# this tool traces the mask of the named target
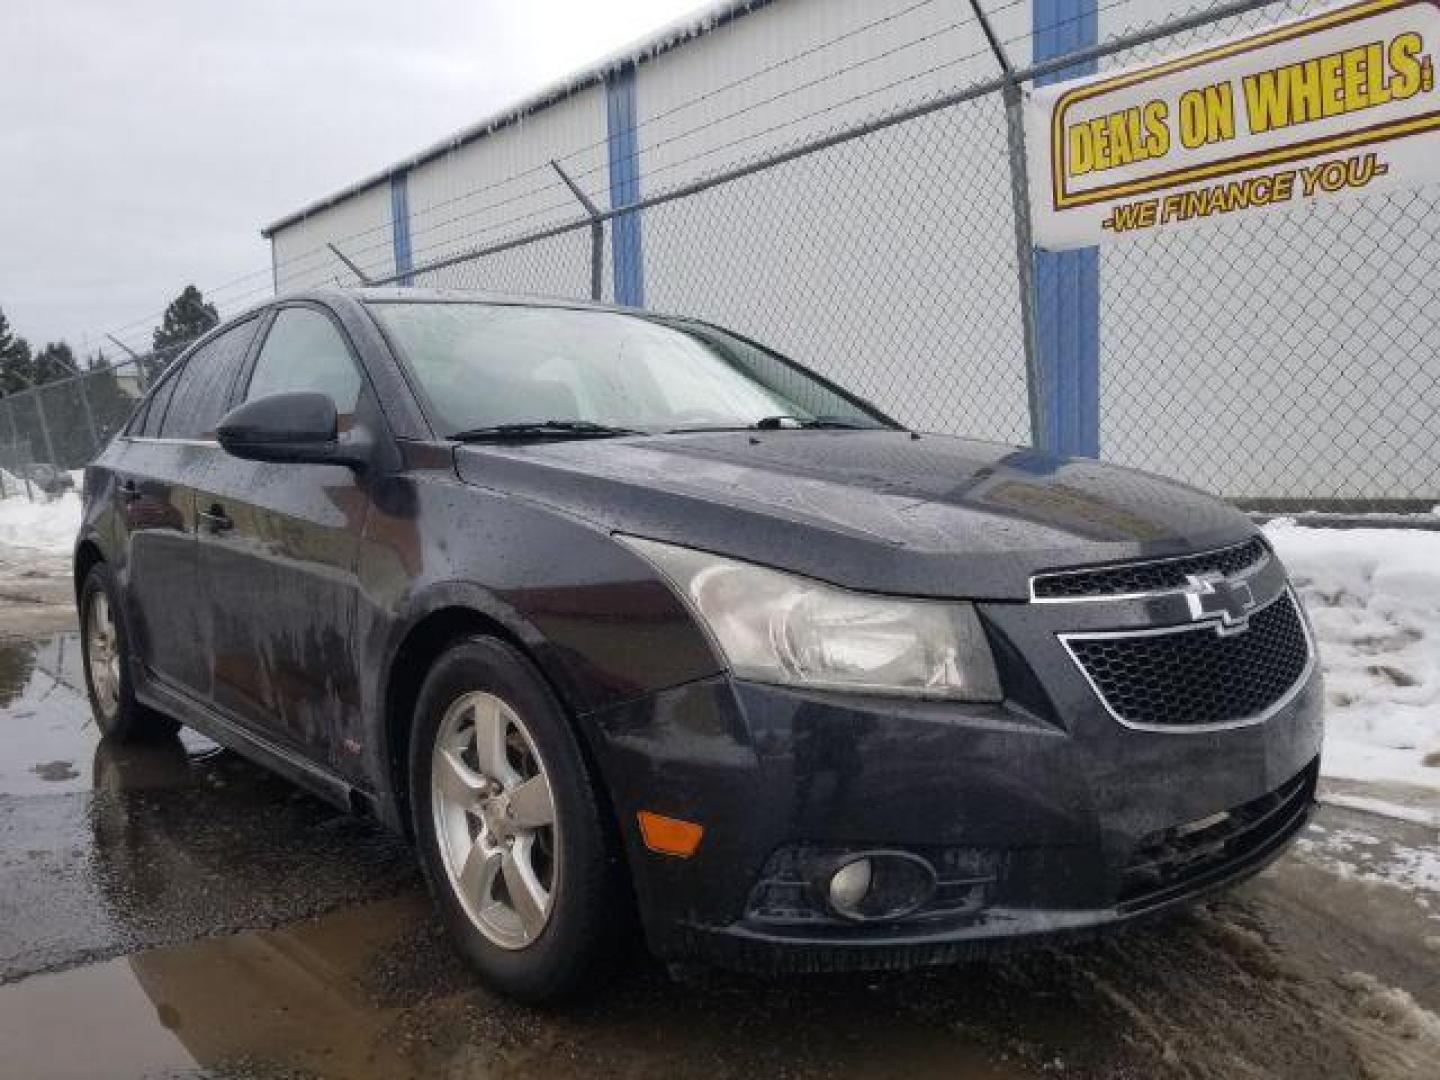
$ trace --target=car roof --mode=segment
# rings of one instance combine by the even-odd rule
[[[228,329],[274,307],[288,303],[310,301],[337,307],[370,302],[421,302],[482,303],[541,308],[603,311],[625,314],[653,321],[665,318],[663,314],[650,310],[569,298],[477,290],[431,288],[410,286],[362,286],[358,287],[330,287],[295,290],[258,301],[228,317],[201,336],[184,345],[177,354],[177,358],[188,355]]]
[[[476,290],[402,286],[361,286],[350,288],[309,289],[276,296],[261,306],[296,300],[314,300],[333,303],[337,301],[380,302],[410,302],[485,303],[544,308],[606,311],[655,318],[656,312],[641,309],[571,298]]]

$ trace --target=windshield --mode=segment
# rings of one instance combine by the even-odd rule
[[[891,426],[884,418],[829,387],[781,357],[723,331],[687,321],[657,319],[616,312],[453,302],[377,302],[370,305],[420,384],[439,429],[447,435],[500,425],[569,420],[649,432],[749,427],[777,417],[802,424],[817,422],[870,428]]]

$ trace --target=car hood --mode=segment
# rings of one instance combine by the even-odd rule
[[[904,595],[1024,600],[1030,576],[1037,571],[1113,560],[1174,555],[1244,540],[1255,530],[1244,514],[1195,489],[1150,474],[1075,458],[1059,458],[1005,445],[938,435],[912,436],[904,431],[788,431],[710,433],[543,442],[520,445],[471,444],[457,450],[457,469],[466,482],[542,503],[614,531],[705,549],[860,589]]]

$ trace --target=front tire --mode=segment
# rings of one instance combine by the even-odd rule
[[[445,925],[467,958],[491,985],[512,997],[532,1003],[555,1001],[579,990],[605,957],[620,921],[615,864],[596,789],[567,716],[544,679],[524,655],[500,639],[476,636],[451,648],[432,666],[419,695],[410,747],[411,812],[425,877]]]
[[[93,714],[102,734],[118,742],[168,738],[175,734],[180,725],[175,721],[143,706],[135,698],[131,679],[129,641],[113,575],[105,563],[97,563],[89,572],[80,594],[81,643],[86,686]]]

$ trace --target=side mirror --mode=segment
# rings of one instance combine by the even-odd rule
[[[292,392],[270,395],[242,404],[224,417],[217,428],[217,440],[227,452],[239,458],[273,463],[364,465],[368,458],[368,443],[360,439],[342,441],[338,433],[338,419],[335,405],[328,395],[315,392]]]

